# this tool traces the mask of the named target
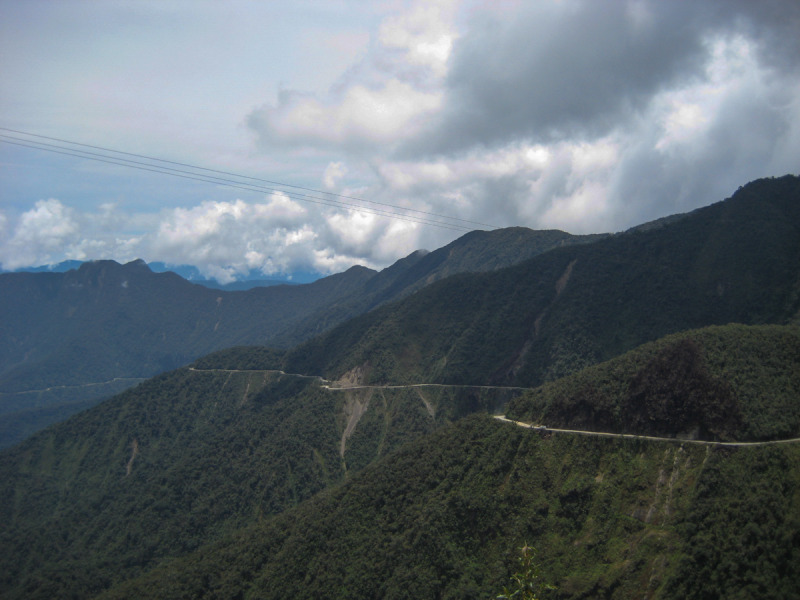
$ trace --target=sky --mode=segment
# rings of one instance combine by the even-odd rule
[[[299,272],[336,273],[358,264],[380,269],[418,249],[437,249],[470,230],[514,226],[562,230],[576,234],[615,231],[722,200],[751,179],[800,172],[800,8],[798,0],[558,0],[327,1],[93,0],[0,0],[0,265],[7,270],[77,259],[143,260],[194,265],[223,284],[253,269],[277,277]],[[208,169],[226,172],[211,183],[33,148],[30,141],[65,146],[67,141],[139,155]]]

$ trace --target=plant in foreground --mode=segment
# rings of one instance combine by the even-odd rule
[[[541,581],[541,570],[539,565],[535,560],[535,549],[525,543],[520,552],[518,559],[520,566],[519,571],[511,577],[511,585],[503,588],[503,593],[497,596],[497,599],[540,600],[543,593],[556,588]]]

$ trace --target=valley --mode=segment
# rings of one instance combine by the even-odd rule
[[[296,311],[295,331],[269,338],[298,341],[266,346],[259,314],[276,306],[253,290],[240,297],[206,289],[212,310],[236,305],[236,312],[206,320],[200,306],[190,318],[169,306],[170,329],[142,328],[129,304],[136,285],[118,288],[115,277],[138,272],[144,285],[156,285],[143,265],[90,265],[70,275],[113,295],[99,320],[160,351],[181,337],[197,345],[174,366],[133,386],[0,451],[0,597],[9,599],[92,598],[496,598],[516,567],[519,548],[531,544],[554,599],[794,598],[800,566],[800,201],[800,178],[788,176],[748,183],[727,200],[647,227],[575,243],[556,243],[519,262],[510,258],[541,237],[516,230],[492,236],[469,236],[444,252],[415,255],[379,274],[359,270],[319,286],[315,312]],[[55,370],[10,370],[4,382],[43,381],[39,388],[88,383],[76,350],[104,338],[69,342],[71,362],[56,353],[43,362]],[[34,305],[54,307],[67,289],[52,281],[36,302],[10,308],[19,315]],[[176,294],[195,292],[170,276],[157,280]],[[54,317],[42,325],[67,333],[72,322]],[[446,261],[460,247],[475,269]],[[107,357],[126,356],[131,346],[104,346]],[[228,327],[219,347],[199,348]],[[14,343],[33,343],[19,323]],[[493,243],[508,260],[494,269]],[[310,315],[326,315],[312,336]],[[130,354],[129,360],[155,360],[155,354]],[[293,302],[301,302],[302,286],[291,286]],[[73,382],[50,382],[60,371]],[[270,317],[291,313],[291,302]]]
[[[0,343],[0,411],[9,427],[0,429],[0,448],[19,442],[36,430],[86,408],[142,379],[186,364],[215,350],[246,344],[257,344],[285,350],[353,317],[409,295],[427,285],[454,274],[496,270],[525,260],[555,247],[589,243],[604,236],[574,236],[558,231],[533,231],[520,227],[489,232],[475,231],[434,252],[415,252],[380,272],[357,266],[306,285],[281,285],[238,292],[211,289],[191,283],[172,272],[153,272],[141,259],[122,265],[113,261],[90,261],[65,272],[0,273],[0,330],[5,334]]]

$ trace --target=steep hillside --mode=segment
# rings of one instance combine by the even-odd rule
[[[570,245],[591,243],[608,236],[604,234],[577,236],[555,230],[536,231],[521,227],[514,227],[490,231],[474,231],[433,252],[416,252],[379,273],[365,284],[363,289],[340,302],[333,303],[308,316],[300,323],[287,327],[275,336],[274,342],[281,347],[291,347],[329,329],[334,325],[371,310],[383,304],[401,299],[435,282],[456,274],[490,272],[514,265],[553,249]]]
[[[111,261],[98,261],[65,273],[16,273],[0,275],[0,409],[9,436],[0,438],[0,447],[10,445],[28,434],[159,372],[175,368],[213,350],[243,343],[265,343],[278,323],[287,323],[351,293],[376,273],[360,267],[304,286],[281,286],[255,289],[245,292],[221,292],[190,283],[172,273],[152,273],[141,260],[123,266]]]
[[[792,561],[785,545],[800,534],[795,520],[798,452],[795,447],[726,449],[699,445],[547,435],[483,418],[459,421],[471,413],[499,410],[510,401],[518,412],[544,404],[556,416],[554,390],[571,389],[589,378],[611,400],[597,405],[597,415],[627,398],[612,396],[621,374],[637,383],[641,398],[659,398],[671,377],[651,366],[687,343],[703,346],[702,361],[681,389],[703,409],[706,391],[725,378],[732,404],[726,407],[738,429],[724,432],[728,438],[751,433],[770,438],[800,433],[797,387],[800,368],[800,333],[795,326],[730,326],[672,336],[573,377],[521,396],[522,390],[446,387],[328,389],[318,379],[263,371],[229,370],[253,352],[243,349],[228,351],[148,382],[0,453],[0,519],[7,525],[0,534],[0,592],[7,598],[87,597],[165,564],[134,588],[121,587],[122,597],[171,597],[170,586],[192,597],[195,587],[214,597],[232,597],[249,590],[261,598],[270,593],[352,597],[354,589],[366,597],[484,597],[507,577],[515,548],[528,539],[547,557],[547,570],[571,598],[610,586],[627,598],[653,584],[664,598],[674,574],[693,569],[690,537],[713,525],[710,506],[729,503],[735,479],[743,476],[754,491],[787,512],[771,517],[784,533],[768,538],[769,561]],[[644,434],[675,435],[671,421],[659,432],[647,421],[654,411],[635,414]],[[718,531],[727,560],[739,560],[733,531]],[[717,413],[699,410],[698,431],[716,433]],[[731,523],[748,520],[757,508],[748,501],[731,509]],[[723,484],[704,483],[710,465],[724,473]],[[578,412],[558,425],[582,428],[586,412]],[[257,360],[267,362],[280,357],[262,350]],[[187,563],[162,562],[182,555]]]
[[[324,390],[317,380],[264,371],[192,370],[185,368],[152,379],[120,395],[33,436],[21,444],[0,454],[0,521],[0,597],[49,598],[103,589],[109,584],[137,574],[169,557],[180,556],[230,531],[286,510],[399,447],[471,412],[497,408],[509,400],[510,395],[459,389]],[[211,366],[206,359],[197,369]]]
[[[122,266],[110,260],[83,264],[80,268],[63,273],[20,273],[0,274],[0,414],[4,414],[4,427],[0,429],[0,447],[10,445],[43,427],[154,374],[185,364],[211,351],[240,344],[290,345],[325,331],[351,317],[390,300],[399,298],[451,273],[493,270],[558,246],[589,241],[599,236],[571,236],[562,232],[513,229],[490,232],[473,232],[434,253],[416,252],[379,273],[360,267],[304,285],[252,289],[246,292],[224,292],[193,285],[171,273],[154,273],[140,260]]]
[[[384,307],[349,322],[293,350],[287,357],[286,370],[320,374],[331,380],[356,370],[368,382],[409,382],[417,380],[456,383],[490,383],[536,385],[576,371],[673,332],[714,324],[737,322],[750,324],[795,322],[800,314],[800,178],[788,176],[777,179],[759,180],[741,188],[732,198],[644,231],[636,230],[587,244],[555,249],[521,264],[492,273],[454,276],[429,286],[401,302]]]
[[[796,550],[800,535],[800,446],[724,450],[660,442],[625,441],[562,435],[541,436],[531,431],[474,416],[442,430],[368,468],[347,484],[328,490],[304,504],[262,524],[255,525],[182,559],[166,564],[137,580],[121,584],[101,598],[275,598],[298,597],[351,598],[495,598],[517,569],[514,561],[522,545],[535,546],[544,580],[558,588],[549,598],[793,598],[800,561]]]
[[[139,377],[176,367],[212,350],[238,343],[256,343],[268,339],[274,322],[289,319],[350,294],[376,273],[367,269],[356,268],[305,286],[283,286],[232,293],[219,291],[192,284],[172,273],[153,273],[142,260],[122,265],[112,261],[98,261],[66,273],[17,273],[0,275],[0,311],[4,333],[0,354],[2,369],[1,389],[5,392],[109,380],[115,377]]]
[[[800,326],[759,326],[727,325],[672,335],[641,347],[609,362],[585,369],[577,374],[544,385],[515,399],[507,410],[510,418],[557,427],[624,433],[672,435],[727,440],[764,440],[800,437]]]

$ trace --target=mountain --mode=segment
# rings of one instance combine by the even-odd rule
[[[255,524],[183,558],[165,564],[139,578],[119,584],[99,598],[262,598],[313,597],[336,598],[494,598],[509,582],[520,547],[534,544],[544,581],[556,586],[556,598],[649,598],[653,599],[746,598],[796,598],[797,559],[800,454],[796,446],[722,451],[695,446],[642,441],[625,442],[556,434],[546,437],[476,416],[466,419],[388,457],[344,485],[323,492],[306,503],[261,524]]]
[[[190,370],[186,368],[154,378],[40,433],[0,455],[0,476],[3,482],[0,510],[5,525],[0,535],[0,594],[4,597],[54,597],[98,591],[123,577],[131,577],[169,557],[183,555],[222,535],[295,506],[330,485],[334,485],[373,460],[469,412],[455,394],[429,395],[430,412],[416,392],[402,391],[379,394],[325,391],[312,379],[285,377],[263,371],[243,372]]]
[[[92,597],[494,597],[508,581],[521,545],[536,546],[543,573],[560,598],[791,598],[796,592],[800,535],[800,449],[782,438],[800,435],[798,396],[800,365],[800,177],[754,181],[723,202],[672,220],[584,244],[554,248],[515,266],[484,273],[456,274],[373,309],[290,351],[240,347],[217,351],[186,368],[164,373],[0,453],[0,596],[11,598]],[[508,405],[510,416],[548,425],[544,432],[488,417]],[[406,271],[427,257],[409,256]]]
[[[17,272],[66,272],[70,270],[79,268],[83,262],[78,260],[67,260],[56,264],[46,265],[16,269],[12,271],[7,271],[0,268],[0,273]]]
[[[0,593],[6,598],[115,597],[344,597],[483,598],[495,595],[509,579],[517,549],[527,542],[536,546],[547,579],[559,587],[559,597],[789,597],[797,567],[796,541],[800,538],[800,444],[730,447],[682,442],[669,437],[684,425],[676,412],[661,441],[599,437],[531,430],[470,413],[507,399],[508,390],[463,390],[437,387],[358,390],[325,389],[318,380],[263,371],[215,370],[199,365],[159,376],[0,454],[0,476],[4,482],[0,505]],[[573,399],[562,390],[581,390],[589,377],[615,402],[625,403],[628,388],[617,381],[633,382],[645,399],[663,394],[663,380],[652,376],[652,364],[688,343],[697,349],[694,368],[706,378],[690,377],[683,390],[702,401],[712,382],[727,385],[728,411],[738,416],[724,437],[731,441],[780,438],[800,435],[800,329],[796,326],[730,326],[694,330],[664,339],[540,389],[516,393],[517,410],[546,405],[553,415],[567,415]],[[701,410],[700,430],[713,430],[717,416]],[[661,407],[645,402],[644,423]],[[582,427],[584,413],[559,425]],[[757,569],[749,556],[760,556]]]
[[[63,273],[14,273],[1,276],[3,294],[0,300],[5,334],[0,352],[4,390],[14,391],[31,382],[39,387],[50,385],[71,385],[120,377],[140,377],[180,365],[214,349],[238,342],[254,342],[269,338],[269,326],[274,322],[293,318],[296,313],[311,310],[349,294],[374,275],[373,271],[359,267],[305,286],[282,286],[239,293],[225,293],[192,284],[172,273],[153,273],[142,260],[120,265],[112,260],[82,264],[80,269]],[[33,381],[29,374],[34,371],[41,381]]]
[[[514,227],[490,231],[473,231],[433,252],[417,251],[378,273],[364,285],[363,289],[340,302],[332,303],[307,316],[302,321],[278,333],[273,343],[288,348],[317,335],[340,323],[387,303],[404,298],[430,284],[457,274],[490,272],[514,265],[554,249],[566,246],[587,244],[605,238],[607,234],[584,235],[578,236],[555,230],[534,231],[526,228]]]
[[[0,329],[0,388],[3,413],[26,417],[33,411],[78,408],[144,378],[178,366],[215,349],[242,343],[257,343],[267,340],[276,323],[286,323],[356,290],[375,273],[360,266],[304,286],[282,286],[239,292],[222,292],[189,283],[173,273],[152,273],[141,260],[123,265],[110,261],[97,261],[65,273],[16,273],[0,275]]]
[[[155,273],[173,272],[190,281],[215,289],[225,289],[229,291],[244,290],[256,287],[287,284],[310,283],[320,278],[320,274],[311,272],[298,272],[283,276],[266,276],[260,271],[251,269],[247,274],[235,274],[236,279],[229,284],[221,284],[215,279],[207,279],[195,265],[172,265],[158,261],[148,263],[148,267]],[[8,271],[0,269],[0,273],[15,272],[56,272],[61,273],[80,268],[84,261],[72,260],[67,260],[55,264],[26,267]]]
[[[219,291],[192,284],[171,272],[155,273],[141,260],[122,265],[112,261],[89,262],[67,272],[0,273],[0,410],[5,415],[0,432],[0,447],[19,441],[34,431],[159,372],[175,368],[209,352],[234,345],[257,344],[289,347],[380,304],[403,297],[428,283],[456,272],[491,270],[509,265],[557,246],[590,241],[597,236],[571,236],[567,233],[516,228],[491,232],[474,232],[432,253],[416,252],[381,272],[359,267],[303,285],[280,285],[241,292]]]
[[[350,321],[290,351],[284,364],[287,371],[316,374],[332,380],[351,372],[367,383],[427,381],[535,386],[618,355],[641,344],[675,332],[708,325],[735,322],[748,324],[797,322],[800,318],[800,177],[789,176],[753,182],[741,188],[731,198],[654,227],[611,236],[591,243],[559,247],[512,267],[488,273],[454,276],[430,285],[400,303],[384,306]]]
[[[800,342],[800,327],[772,326],[751,327],[731,324],[667,336],[603,364],[587,368],[575,375],[541,386],[531,393],[512,401],[508,409],[509,417],[529,422],[546,423],[553,427],[576,427],[585,430],[653,435],[665,435],[724,440],[774,440],[800,436],[800,358],[796,351]]]
[[[267,287],[279,285],[296,285],[298,282],[294,282],[279,280],[260,279],[256,280],[246,280],[236,281],[225,284],[220,284],[213,280],[195,280],[192,282],[209,288],[227,291],[246,291],[258,287]]]

